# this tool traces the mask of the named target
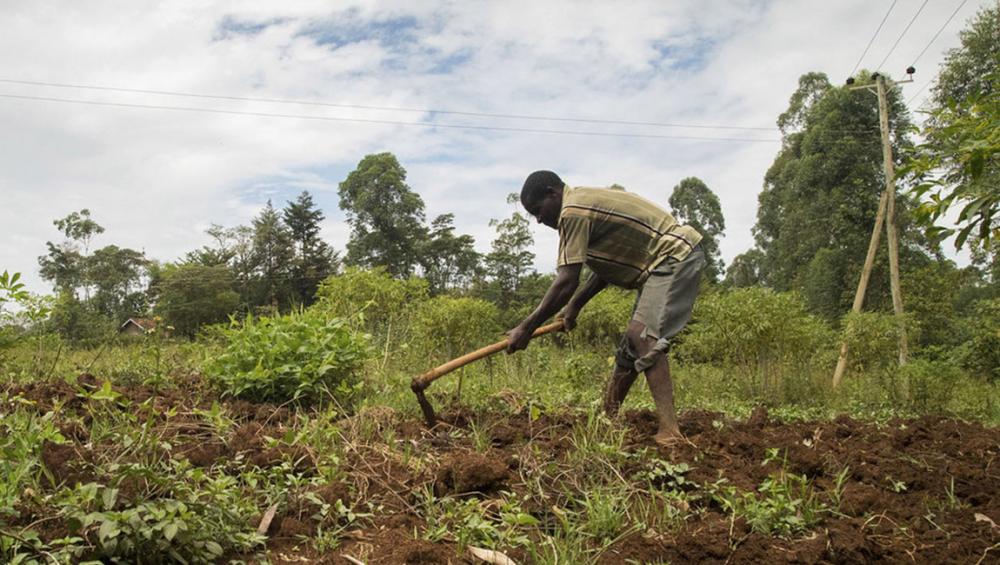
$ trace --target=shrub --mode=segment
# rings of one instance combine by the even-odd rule
[[[960,367],[948,361],[916,359],[899,369],[899,374],[907,384],[912,405],[921,412],[940,413],[947,412],[956,386],[965,376]]]
[[[978,302],[975,306],[975,316],[967,322],[970,338],[966,344],[964,365],[977,374],[995,381],[1000,381],[1000,299],[992,299]]]
[[[501,328],[497,322],[498,310],[494,304],[480,299],[448,296],[441,295],[420,304],[415,313],[412,328],[415,341],[430,348],[436,353],[452,358],[500,339]]]
[[[802,300],[796,293],[778,293],[761,287],[751,287],[704,295],[696,304],[694,317],[683,343],[679,348],[678,355],[690,361],[758,367],[779,363],[802,364],[809,361],[817,351],[833,347],[832,332],[820,319],[808,313]]]
[[[571,340],[575,343],[592,345],[605,348],[614,346],[620,339],[628,323],[635,300],[635,293],[615,288],[607,288],[591,300],[583,309],[578,319],[577,327],[570,334]]]
[[[222,353],[209,360],[205,367],[206,373],[224,394],[255,401],[312,403],[320,401],[328,395],[343,403],[349,402],[359,389],[359,370],[370,354],[366,336],[351,330],[343,319],[324,316],[315,312],[297,312],[285,316],[255,319],[251,317],[240,323],[234,322],[230,328],[221,332],[228,342]]]
[[[385,331],[387,327],[406,320],[413,307],[428,299],[428,284],[425,280],[413,277],[403,280],[394,279],[381,266],[371,270],[349,268],[344,274],[327,278],[320,285],[317,292],[317,302],[313,308],[337,317],[360,321],[368,331],[377,332]]]
[[[849,365],[860,372],[868,372],[884,370],[898,363],[899,348],[899,327],[894,314],[881,312],[851,312],[844,317],[842,339],[849,345]]]

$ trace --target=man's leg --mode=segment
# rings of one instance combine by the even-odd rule
[[[610,417],[616,416],[630,388],[638,376],[638,372],[633,368],[627,368],[617,364],[605,391],[604,404],[605,413]]]
[[[644,371],[649,389],[656,405],[659,427],[658,432],[654,438],[658,443],[669,443],[682,437],[677,421],[676,412],[674,403],[672,381],[669,369],[668,354],[657,354],[653,364]],[[640,358],[646,356],[653,348],[658,339],[650,337],[643,337],[645,326],[640,322],[633,320],[629,324],[627,335]]]

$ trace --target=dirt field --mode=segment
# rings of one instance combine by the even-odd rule
[[[649,440],[656,427],[653,413],[629,411],[618,428],[625,437],[620,467],[602,470],[637,484],[648,454],[673,464],[687,464],[678,485],[649,483],[645,488],[679,491],[679,519],[673,527],[630,532],[589,555],[600,563],[1000,563],[1000,431],[974,423],[932,417],[875,424],[844,418],[820,422],[777,422],[761,408],[747,421],[733,421],[718,413],[682,412],[681,427],[690,443],[660,449]],[[529,529],[535,539],[558,528],[560,505],[570,504],[555,494],[585,488],[586,463],[573,462],[587,413],[550,411],[539,414],[498,396],[505,409],[477,416],[464,409],[445,410],[441,427],[428,431],[419,420],[401,417],[387,409],[369,410],[338,423],[347,437],[369,439],[343,445],[340,479],[291,493],[267,527],[269,559],[278,563],[349,563],[345,554],[367,563],[473,563],[447,535],[435,543],[413,536],[427,530],[418,493],[431,490],[435,496],[477,500],[486,509],[502,494],[521,496],[537,524]],[[197,387],[157,393],[145,388],[114,389],[129,403],[148,402],[158,416],[157,432],[173,446],[164,457],[187,458],[194,466],[222,468],[236,475],[246,464],[265,468],[289,462],[308,477],[322,456],[307,445],[274,443],[296,425],[296,414],[287,408],[233,401],[221,403],[236,424],[224,437],[214,433],[191,411],[210,408],[212,400],[198,400]],[[58,484],[109,480],[102,462],[112,459],[121,446],[90,443],[88,426],[93,413],[77,388],[59,381],[10,387],[7,394],[42,414],[61,404],[58,420],[67,444],[46,443],[40,456]],[[827,508],[807,533],[782,537],[755,532],[748,522],[709,493],[727,487],[754,494],[767,479],[785,475],[807,478],[811,494]],[[318,532],[312,516],[319,501],[333,504],[339,500],[380,510],[344,533],[340,546],[317,554],[305,541]],[[34,524],[44,540],[69,535],[67,525],[46,514],[46,507],[27,505],[12,527]],[[120,484],[124,499],[142,496],[144,484]],[[518,546],[504,551],[520,563],[531,562],[530,551]],[[97,388],[100,380],[84,376],[82,385]],[[554,493],[545,504],[538,498],[538,491]]]

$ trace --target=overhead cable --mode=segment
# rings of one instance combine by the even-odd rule
[[[308,100],[222,95],[206,94],[176,91],[144,89],[23,80],[0,78],[0,83],[117,92],[206,99],[287,104],[339,108],[449,115],[476,117],[599,124],[681,128],[764,131],[777,131],[775,127],[714,125],[602,119],[477,112],[462,111],[353,104]]]
[[[875,69],[880,71],[882,67],[894,51],[907,32],[928,3],[930,0],[924,0],[924,1],[913,16],[882,60]]]
[[[962,0],[962,1],[942,25],[913,61],[910,66],[915,66],[919,60],[947,26],[950,22],[966,3],[969,0]]]
[[[882,20],[869,41],[868,44],[862,53],[851,72],[850,71],[849,76],[853,76],[865,56],[876,38],[893,9],[897,1],[898,0],[893,0]]]
[[[391,125],[430,128],[442,128],[481,131],[496,131],[526,133],[538,133],[564,135],[575,135],[597,137],[611,137],[711,141],[750,142],[777,143],[781,139],[753,138],[709,137],[653,134],[564,130],[458,124],[448,124],[424,121],[408,122],[387,120],[294,114],[242,111],[195,107],[113,102],[24,95],[0,94],[0,98],[75,104],[109,107],[179,111],[276,118]]]

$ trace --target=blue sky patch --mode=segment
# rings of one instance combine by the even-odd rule
[[[368,21],[358,19],[355,9],[344,15],[314,22],[305,26],[297,35],[309,37],[319,45],[326,46],[334,49],[353,43],[376,40],[382,45],[394,50],[416,42],[414,31],[418,24],[417,20],[411,16]]]
[[[260,21],[256,21],[248,19],[241,19],[231,15],[226,15],[220,22],[212,38],[217,41],[230,39],[236,36],[250,36],[257,35],[268,27],[285,22],[288,19],[282,18],[277,18]]]

